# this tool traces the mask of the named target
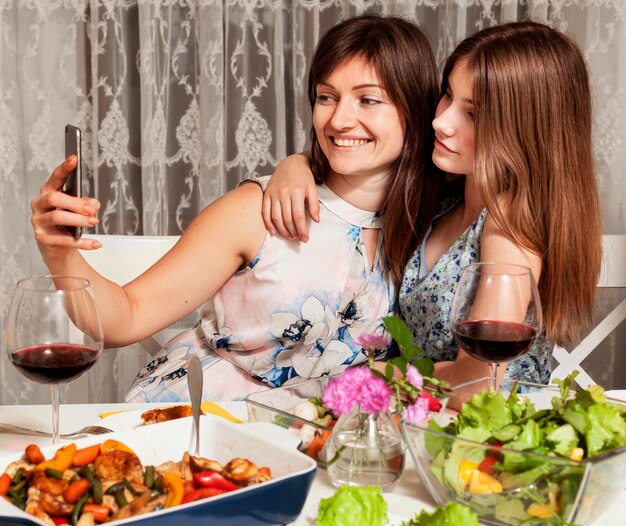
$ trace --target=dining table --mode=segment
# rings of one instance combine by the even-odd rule
[[[436,504],[421,481],[407,451],[405,470],[398,484],[393,491],[384,493],[392,525],[409,519],[422,510],[433,510]],[[60,410],[60,433],[69,433],[91,424],[106,426],[108,422],[113,422],[106,415],[164,407],[162,403],[152,404],[96,403],[94,404],[62,404]],[[51,405],[2,405],[0,409],[0,422],[12,424],[33,429],[50,430]],[[324,469],[318,468],[311,488],[301,513],[293,525],[300,526],[314,526],[320,500],[332,495],[336,489],[331,483]],[[26,445],[33,443],[43,446],[51,445],[51,438],[9,433],[0,433],[0,456],[24,451]],[[615,499],[613,505],[607,508],[593,526],[622,526],[626,521],[626,488],[621,488],[622,495]],[[248,420],[246,402],[229,402],[218,403],[223,409],[244,422]],[[123,431],[119,425],[113,430]],[[61,445],[68,441],[60,441]]]

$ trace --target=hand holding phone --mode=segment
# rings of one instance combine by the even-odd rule
[[[82,134],[80,128],[67,124],[65,127],[65,156],[66,160],[70,155],[77,155],[77,164],[75,169],[71,172],[66,181],[64,187],[64,192],[69,195],[76,197],[82,197]],[[82,227],[70,226],[64,226],[65,230],[77,240],[82,236]]]

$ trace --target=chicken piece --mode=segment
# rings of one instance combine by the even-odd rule
[[[196,473],[209,470],[215,471],[221,473],[224,469],[222,465],[217,461],[204,458],[200,457],[196,457],[189,455],[189,462],[190,468],[192,473]]]
[[[19,468],[23,468],[27,471],[31,470],[36,466],[30,463],[26,460],[21,459],[10,463],[6,468],[5,471],[12,479]]]
[[[28,491],[28,496],[27,501],[25,507],[25,512],[35,517],[50,526],[55,526],[55,524],[52,520],[50,516],[42,509],[40,500],[41,492],[35,488],[31,487]]]
[[[166,496],[164,495],[150,501],[150,493],[144,493],[122,508],[108,520],[113,521],[122,519],[151,512],[158,506],[164,504],[166,500]]]
[[[85,513],[83,513],[80,518],[76,523],[75,526],[95,526],[95,521],[93,513],[89,512]]]
[[[30,486],[44,493],[50,494],[54,496],[61,496],[69,484],[68,480],[64,478],[60,480],[58,479],[46,476],[45,471],[34,471],[30,482]]]
[[[143,484],[143,468],[141,462],[135,454],[118,450],[113,450],[101,455],[97,457],[94,463],[96,475],[105,481],[114,481],[118,482],[123,478],[127,478],[131,483]]]
[[[222,473],[224,476],[240,486],[247,486],[256,483],[258,472],[257,466],[253,463],[246,459],[237,458],[230,461],[224,468]]]
[[[27,494],[27,499],[26,508],[32,509],[36,512],[42,512],[49,516],[69,516],[73,509],[73,504],[68,503],[62,498],[61,494],[55,494],[41,488],[56,491],[60,485],[48,484],[44,480],[49,478],[44,475],[36,477],[32,481],[37,483],[37,486],[33,484],[29,487]],[[49,479],[50,481],[61,482],[54,479]],[[37,516],[34,512],[33,515]]]
[[[141,416],[144,425],[149,425],[185,417],[192,416],[192,410],[190,405],[180,405],[164,408],[154,409],[144,412]]]

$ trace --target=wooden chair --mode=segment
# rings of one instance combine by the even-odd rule
[[[569,351],[556,345],[553,351],[553,356],[559,364],[552,372],[552,378],[563,378],[576,369],[580,372],[575,381],[584,388],[596,383],[584,369],[582,363],[600,344],[626,320],[626,297],[602,319],[573,350]],[[604,235],[603,240],[603,259],[602,270],[598,286],[602,288],[626,288],[626,235]]]

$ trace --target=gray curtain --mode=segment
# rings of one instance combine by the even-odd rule
[[[6,0],[0,4],[0,196],[0,314],[4,318],[13,284],[21,277],[45,271],[33,241],[29,203],[54,166],[63,159],[63,127],[66,122],[82,127],[85,137],[86,190],[103,202],[98,233],[162,235],[181,233],[198,211],[249,175],[271,173],[278,160],[305,147],[310,122],[305,85],[309,57],[319,36],[336,21],[365,12],[395,14],[415,19],[425,28],[440,63],[462,37],[495,23],[532,17],[575,35],[585,50],[594,78],[596,159],[604,206],[607,233],[626,234],[626,89],[626,7],[612,0],[268,0],[245,2],[234,0]],[[107,352],[89,378],[89,401],[119,400],[145,356],[129,349],[119,352]],[[2,352],[0,360],[1,403],[47,402],[48,390],[21,379]],[[598,361],[624,371],[617,352],[625,337],[623,326],[609,340]],[[614,291],[603,299],[606,308],[623,298],[623,291]],[[85,401],[79,383],[63,399]],[[606,374],[600,380],[619,388],[617,375]]]

